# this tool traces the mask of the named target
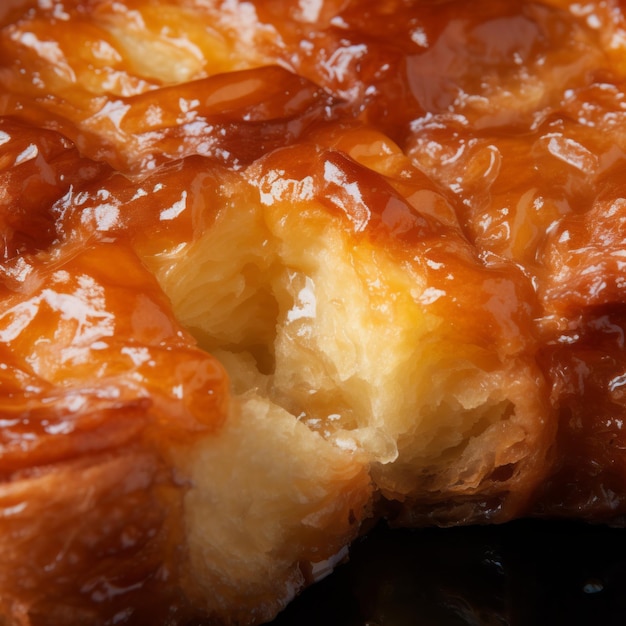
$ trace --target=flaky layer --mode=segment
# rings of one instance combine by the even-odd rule
[[[361,0],[310,2],[95,0],[56,2],[13,0],[0,7],[0,547],[0,618],[16,624],[183,623],[190,618],[249,624],[269,620],[302,588],[334,567],[372,514],[410,525],[500,522],[522,515],[571,516],[613,522],[626,512],[624,361],[624,114],[623,11],[620,2],[372,2]]]

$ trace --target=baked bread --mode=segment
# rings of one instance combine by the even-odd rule
[[[523,516],[564,516],[619,523],[626,509],[624,421],[624,166],[623,16],[619,3],[499,2],[258,2],[73,0],[64,3],[18,0],[0,8],[0,254],[0,472],[0,621],[10,625],[260,623],[271,620],[300,590],[332,569],[356,537],[381,517],[405,526],[499,523]]]

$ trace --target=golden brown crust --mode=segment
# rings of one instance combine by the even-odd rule
[[[525,514],[611,520],[626,513],[624,367],[624,118],[623,7],[617,0],[599,3],[327,0],[320,3],[112,0],[49,2],[17,0],[0,7],[0,553],[0,618],[11,624],[181,624],[200,615],[218,623],[254,624],[270,619],[300,590],[338,561],[370,515],[384,515],[403,525],[502,522]]]

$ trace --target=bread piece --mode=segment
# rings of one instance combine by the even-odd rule
[[[487,265],[472,255],[457,226],[450,223],[450,206],[410,165],[395,146],[378,133],[341,128],[342,147],[367,163],[367,168],[340,151],[313,143],[275,152],[246,170],[233,203],[230,189],[206,233],[181,253],[160,259],[154,270],[181,320],[227,363],[240,389],[257,388],[342,449],[367,451],[381,493],[439,521],[505,519],[518,513],[539,478],[552,433],[545,420],[550,411],[542,375],[531,359],[536,347],[526,331],[531,325],[526,279],[514,269]],[[333,144],[336,133],[324,139]]]
[[[501,522],[523,515],[568,516],[616,522],[626,513],[624,461],[622,226],[623,116],[622,10],[619,3],[451,2],[170,2],[89,0],[57,3],[23,0],[0,7],[0,258],[0,419],[0,542],[7,566],[0,566],[0,618],[11,624],[84,623],[183,623],[190,618],[253,625],[270,619],[302,588],[333,568],[354,538],[379,516],[407,525]]]
[[[117,210],[98,180],[98,206],[89,211],[88,193],[72,189],[42,213],[40,222],[30,224],[27,218],[45,205],[34,204],[24,216],[7,211],[2,223],[6,243],[0,312],[1,344],[0,541],[4,558],[0,574],[0,612],[10,624],[102,624],[122,620],[132,623],[181,623],[195,616],[212,616],[222,622],[259,622],[271,618],[286,602],[340,558],[370,510],[371,486],[366,464],[355,455],[346,455],[263,399],[232,397],[224,369],[176,322],[166,296],[132,249],[116,219]],[[54,192],[61,194],[66,171],[78,187],[80,167],[87,173],[82,185],[89,185],[97,164],[89,165],[65,139],[51,132],[31,137],[29,157],[24,157],[23,141],[30,131],[22,124],[4,124],[7,209],[19,201],[18,170],[25,167],[49,173],[49,185],[36,190],[42,203]],[[70,230],[72,203],[84,208],[82,225]]]

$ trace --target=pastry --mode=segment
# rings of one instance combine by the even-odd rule
[[[346,557],[349,544],[381,518],[406,527],[499,523],[525,516],[578,518],[620,524],[626,509],[625,463],[623,222],[624,117],[623,16],[619,3],[508,2],[342,2],[78,1],[17,0],[0,8],[0,185],[1,193],[0,411],[0,618],[9,625],[106,624],[265,623],[296,595]]]

